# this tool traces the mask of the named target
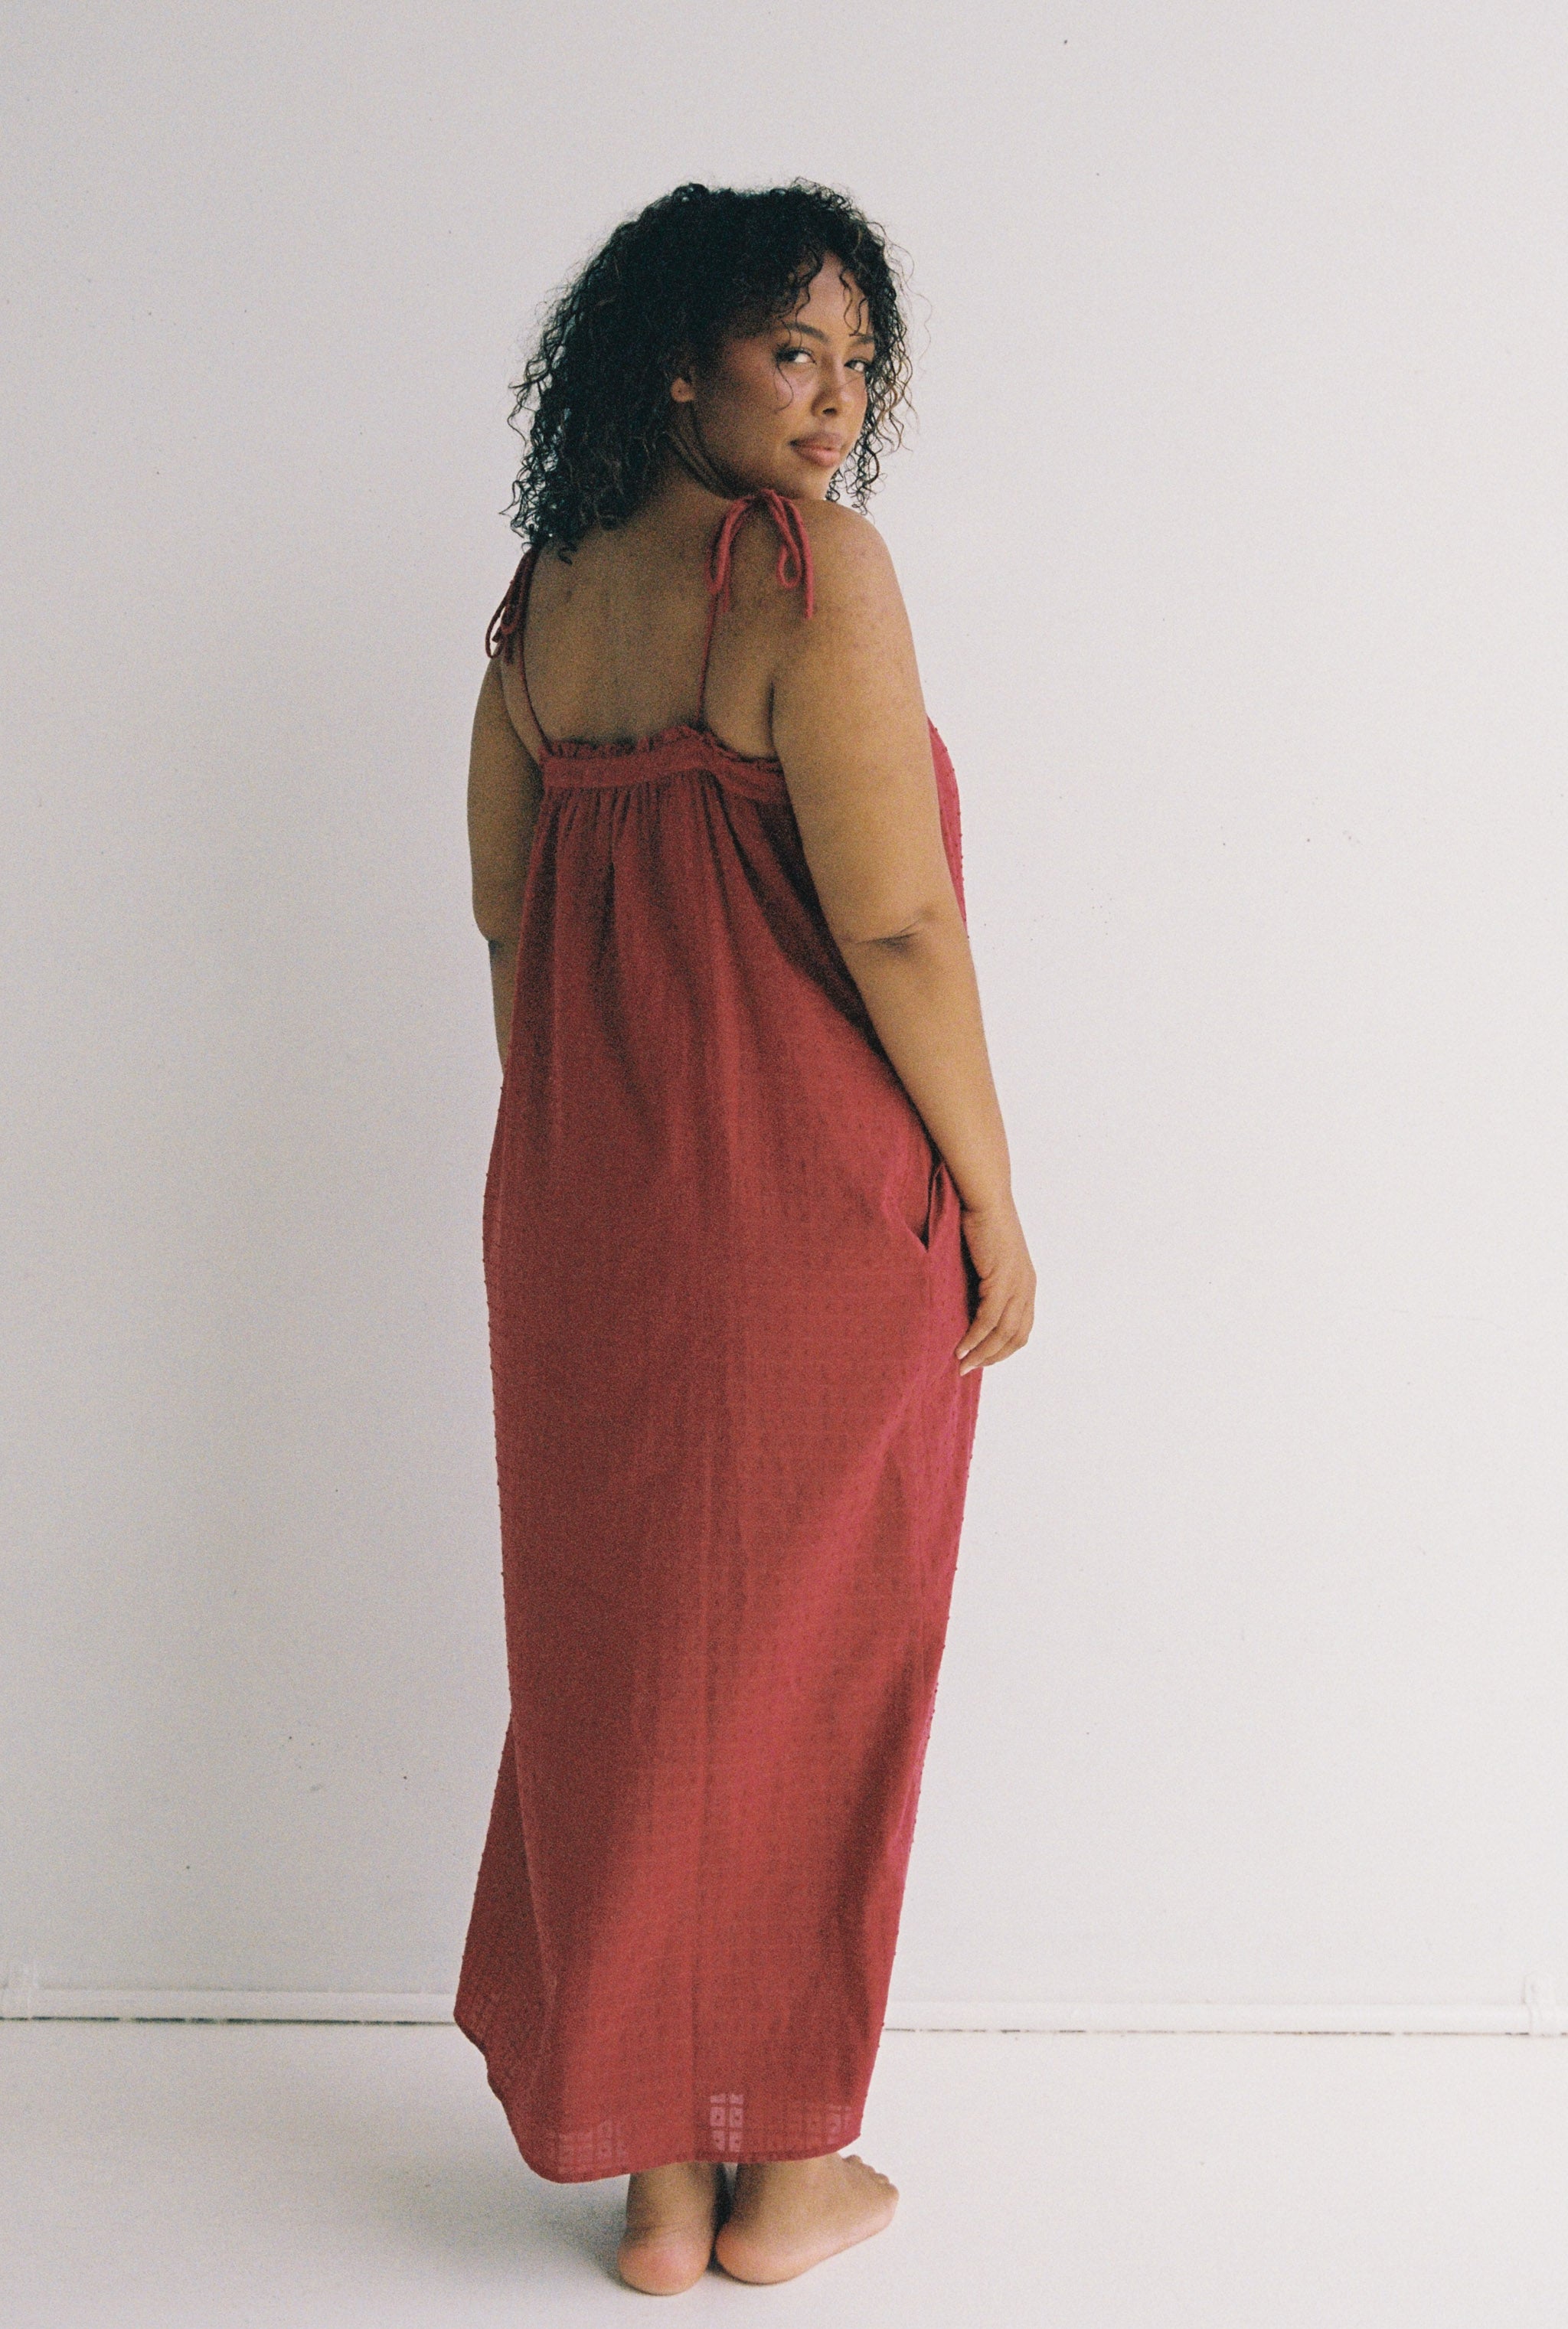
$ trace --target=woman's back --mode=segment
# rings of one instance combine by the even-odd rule
[[[714,624],[704,691],[704,658],[713,606],[709,555],[727,514],[719,506],[704,536],[656,514],[610,532],[595,527],[567,560],[544,544],[527,586],[526,618],[502,667],[502,684],[512,724],[536,759],[545,744],[570,740],[621,748],[682,725],[706,726],[738,754],[753,759],[773,754],[770,703],[779,655],[791,628],[805,618],[799,592],[779,587],[779,540],[764,510],[753,502],[740,511],[730,550],[728,602]],[[825,530],[815,509],[805,519],[814,533]]]

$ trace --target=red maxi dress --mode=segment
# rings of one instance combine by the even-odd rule
[[[583,2182],[677,2161],[801,2158],[837,2151],[856,2136],[881,2032],[949,1608],[983,1370],[958,1372],[975,1288],[950,1174],[881,1044],[816,897],[779,762],[732,751],[705,725],[699,717],[630,746],[549,742],[525,885],[511,1031],[483,1205],[511,1712],[461,1969],[455,2019],[478,2048],[526,2164],[553,2182]],[[708,559],[710,649],[737,525],[760,506],[781,533],[777,578],[811,607],[810,554],[796,505],[768,489],[731,504]],[[962,911],[959,796],[948,752],[930,729],[946,852]],[[519,649],[534,552],[526,552],[486,636],[487,653]]]

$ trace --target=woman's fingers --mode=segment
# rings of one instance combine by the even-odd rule
[[[960,1374],[968,1372],[973,1366],[993,1364],[1026,1343],[1032,1325],[1032,1302],[1019,1290],[1005,1296],[999,1289],[983,1295],[973,1320],[957,1349]]]
[[[1009,1202],[986,1209],[962,1209],[965,1244],[979,1281],[979,1297],[973,1318],[956,1352],[961,1374],[978,1365],[992,1365],[1021,1347],[1028,1339],[1034,1318],[1035,1275],[1015,1207]]]

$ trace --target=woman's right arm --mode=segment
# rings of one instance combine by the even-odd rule
[[[1036,1279],[1013,1198],[1008,1149],[985,1040],[975,967],[946,856],[929,731],[907,614],[886,547],[869,520],[833,504],[802,504],[813,559],[816,604],[813,618],[789,626],[774,677],[773,736],[822,910],[888,1056],[942,1155],[959,1194],[965,1243],[980,1281],[980,1303],[959,1350],[961,1370],[993,1363],[1023,1345],[1032,1330]]]

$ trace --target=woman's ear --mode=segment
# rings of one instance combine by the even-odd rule
[[[670,382],[669,391],[672,401],[680,403],[688,403],[695,401],[697,365],[694,353],[689,349],[683,352],[677,362],[677,368]]]

